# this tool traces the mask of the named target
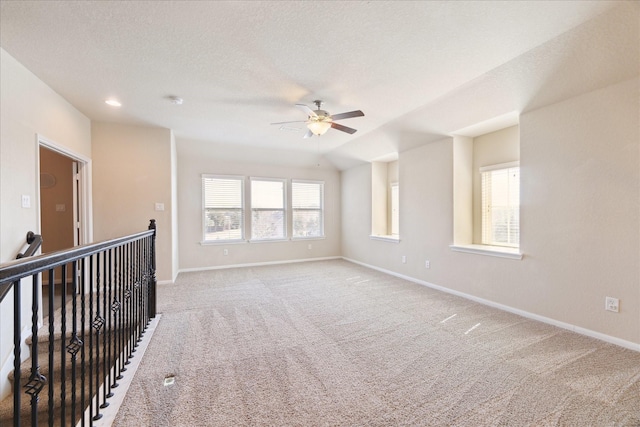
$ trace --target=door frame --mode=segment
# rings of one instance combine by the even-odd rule
[[[74,193],[74,200],[76,196],[80,199],[74,202],[74,211],[77,212],[77,219],[79,222],[79,233],[74,229],[74,235],[79,237],[79,241],[75,244],[80,245],[89,243],[93,241],[91,174],[91,159],[68,148],[61,145],[54,141],[36,133],[36,160],[37,182],[40,183],[40,147],[47,148],[73,160],[78,166],[77,181],[78,191]],[[37,219],[38,231],[40,234],[42,230],[41,217],[41,201],[40,186],[39,183],[36,187]]]

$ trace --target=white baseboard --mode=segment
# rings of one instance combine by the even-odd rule
[[[117,415],[119,409],[123,402],[127,392],[135,375],[162,315],[158,313],[149,323],[136,350],[136,357],[131,359],[131,364],[127,366],[127,371],[122,380],[119,380],[119,386],[113,397],[109,398],[109,406],[101,410],[102,418],[98,420],[92,420],[91,425],[94,427],[111,427]],[[102,384],[98,388],[98,396],[93,398],[94,402],[99,402],[104,401],[104,388]],[[84,420],[91,419],[92,415],[87,408],[84,413]],[[79,420],[76,427],[82,427],[82,420]],[[119,358],[116,363],[120,362]]]
[[[289,260],[276,261],[268,262],[250,263],[238,264],[233,264],[218,266],[203,267],[180,269],[178,273],[189,272],[195,272],[213,270],[236,268],[261,266],[274,265],[318,261],[340,259],[344,258],[340,256],[332,256],[330,257],[323,257],[303,259]]]
[[[342,257],[344,260],[369,268],[412,282],[440,291],[458,296],[485,305],[518,315],[530,319],[555,326],[583,335],[587,336],[622,347],[640,352],[640,343],[632,342],[598,332],[529,312],[464,293],[428,282],[378,267],[345,257]]]

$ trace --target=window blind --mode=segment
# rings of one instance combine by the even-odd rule
[[[293,235],[294,238],[317,237],[324,237],[323,222],[324,213],[323,200],[323,182],[300,181],[293,180],[292,183],[292,201]]]
[[[239,240],[243,239],[243,178],[239,177],[219,177],[207,175],[203,175],[202,179],[203,193],[203,229],[204,241],[220,241]]]
[[[520,172],[519,165],[500,169],[488,168],[481,169],[482,205],[482,243],[489,245],[518,247],[520,234],[519,216],[520,196]]]
[[[263,179],[252,178],[251,181],[252,239],[260,240],[277,239],[283,239],[286,237],[285,192],[285,180]]]

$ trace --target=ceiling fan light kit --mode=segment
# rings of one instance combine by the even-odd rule
[[[271,123],[274,124],[305,123],[309,131],[304,136],[304,138],[308,138],[314,135],[320,136],[326,133],[331,128],[351,134],[355,133],[358,130],[335,123],[335,120],[339,120],[348,118],[365,116],[363,112],[359,110],[333,115],[326,111],[321,109],[323,102],[320,100],[315,100],[316,110],[313,110],[305,104],[296,104],[296,106],[304,111],[308,117],[306,121]]]
[[[325,134],[331,126],[331,120],[325,120],[311,119],[306,122],[306,124],[309,130],[314,134],[319,136]]]

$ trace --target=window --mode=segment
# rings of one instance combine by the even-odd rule
[[[285,207],[285,180],[277,179],[265,179],[251,178],[251,209],[252,213],[251,232],[252,240],[265,240],[282,239],[286,238]]]
[[[504,164],[480,168],[481,176],[482,200],[482,243],[488,245],[515,247],[519,247],[519,234],[520,174],[518,162]]]
[[[324,237],[323,222],[323,182],[301,181],[293,180],[292,184],[293,238],[301,238]]]
[[[390,162],[378,161],[371,162],[371,199],[372,203],[371,210],[371,220],[372,228],[370,238],[380,240],[390,241],[395,243],[399,242],[399,160],[389,161]]]
[[[205,242],[218,241],[238,241],[244,238],[243,226],[244,219],[243,190],[244,179],[240,177],[231,177],[207,175],[202,175],[203,195],[203,235]]]

